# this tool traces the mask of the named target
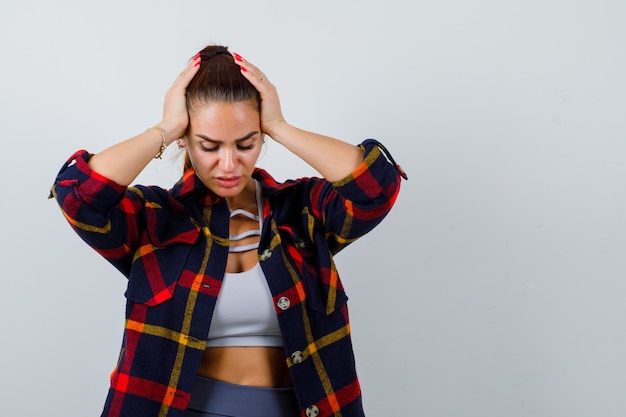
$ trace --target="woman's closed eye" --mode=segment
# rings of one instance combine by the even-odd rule
[[[237,145],[237,149],[242,150],[250,150],[254,148],[255,146],[254,142],[250,142],[252,143],[241,143]]]
[[[201,150],[207,152],[214,152],[218,150],[219,148],[219,146],[214,146],[208,147],[203,143],[201,143],[200,146]]]

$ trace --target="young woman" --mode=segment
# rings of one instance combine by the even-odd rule
[[[333,255],[378,224],[393,206],[403,172],[380,143],[370,139],[357,146],[290,126],[283,117],[276,89],[256,66],[221,46],[208,46],[194,57],[166,94],[162,122],[140,134],[94,155],[80,150],[65,163],[51,191],[67,219],[78,234],[128,278],[125,332],[118,364],[113,372],[103,416],[232,416],[236,417],[363,416],[360,389],[355,370],[345,294],[333,261]],[[313,166],[324,178],[305,178],[278,183],[264,170],[254,167],[267,135]],[[181,179],[170,191],[159,187],[129,186],[148,163],[174,141],[186,154],[185,170]]]

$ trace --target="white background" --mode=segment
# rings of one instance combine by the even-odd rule
[[[0,132],[1,230],[0,271],[0,416],[99,416],[122,336],[124,278],[75,236],[47,194],[61,163],[78,148],[98,151],[159,121],[163,94],[190,57],[208,43],[224,43],[262,68],[278,87],[287,119],[296,125],[355,143],[372,136],[384,142],[409,175],[394,209],[380,227],[336,257],[350,300],[354,339],[366,410],[369,416],[487,417],[626,416],[626,126],[626,3],[622,0],[504,0],[270,1],[30,1],[4,0],[0,8]],[[281,180],[314,172],[272,142],[260,163]],[[179,177],[180,167],[171,149],[164,160],[151,164],[138,181],[169,186]]]

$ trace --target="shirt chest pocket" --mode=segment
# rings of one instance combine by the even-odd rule
[[[191,218],[181,216],[167,218],[167,220],[146,228],[140,239],[140,245],[136,251],[129,277],[128,285],[125,295],[129,300],[149,306],[154,306],[172,298],[178,281],[184,268],[193,245],[197,242],[201,230]],[[154,215],[158,213],[147,213]]]
[[[325,244],[315,245],[310,239],[298,235],[291,231],[283,231],[281,238],[304,284],[307,304],[313,311],[325,315],[330,315],[344,305],[348,299],[338,274],[332,257]]]

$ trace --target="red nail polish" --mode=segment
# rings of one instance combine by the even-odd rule
[[[233,55],[237,61],[241,61],[243,60],[241,56],[242,55],[236,54],[238,53],[233,53]]]
[[[247,69],[245,67],[241,66],[240,67],[241,71],[243,72],[247,72]]]

